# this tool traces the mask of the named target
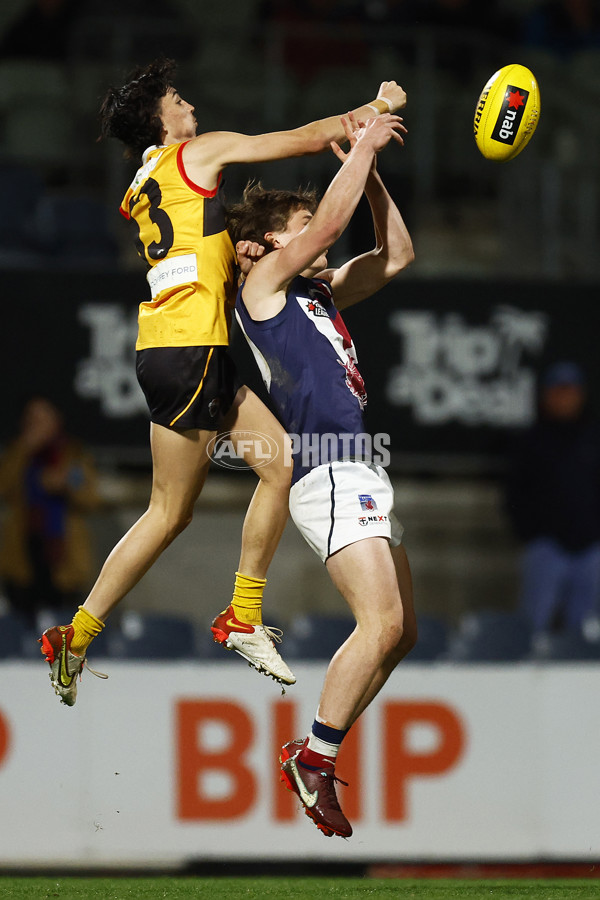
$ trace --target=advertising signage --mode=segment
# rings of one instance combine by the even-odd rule
[[[369,433],[388,435],[392,461],[422,458],[422,467],[436,467],[436,460],[477,458],[483,468],[493,465],[509,434],[535,421],[539,378],[546,365],[564,359],[579,362],[587,376],[591,403],[597,408],[600,384],[600,356],[595,345],[600,319],[594,286],[476,281],[415,281],[399,277],[374,297],[342,313],[357,349],[359,368],[365,380],[368,397],[366,420]],[[5,443],[14,431],[23,399],[32,392],[46,392],[62,406],[70,429],[94,448],[111,447],[116,456],[148,447],[148,419],[145,402],[134,373],[137,306],[148,290],[142,273],[36,272],[4,272],[3,279],[8,310],[2,331],[0,363],[4,393],[3,415],[0,420],[0,443]],[[234,325],[231,349],[248,383],[261,393],[262,383],[242,337]]]

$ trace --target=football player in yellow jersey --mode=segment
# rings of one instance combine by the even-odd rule
[[[103,135],[120,139],[130,156],[143,162],[122,204],[121,211],[136,224],[138,250],[148,265],[152,299],[140,305],[136,371],[150,408],[153,479],[149,507],[110,553],[90,594],[69,625],[48,628],[41,639],[53,686],[62,703],[73,706],[89,643],[103,630],[105,619],[189,522],[210,466],[210,446],[219,431],[259,432],[280,451],[269,465],[261,465],[253,442],[245,442],[244,460],[257,472],[259,482],[244,521],[240,559],[231,605],[212,622],[214,639],[239,653],[258,669],[283,684],[295,683],[293,675],[274,647],[274,632],[262,625],[262,597],[267,571],[287,520],[291,468],[284,448],[289,439],[281,426],[252,391],[239,383],[227,352],[227,303],[234,301],[235,257],[220,207],[219,188],[223,169],[234,162],[252,163],[318,153],[347,138],[340,114],[290,130],[258,135],[223,132],[199,133],[193,106],[180,97],[174,86],[175,63],[162,59],[136,70],[122,88],[108,90],[101,109]],[[405,107],[406,94],[395,81],[382,82],[376,98],[352,111],[360,121]]]

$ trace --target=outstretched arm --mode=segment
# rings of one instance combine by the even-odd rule
[[[375,158],[365,185],[365,193],[371,209],[375,233],[375,247],[370,251],[349,261],[338,269],[325,271],[323,275],[329,279],[333,288],[336,306],[340,309],[350,306],[370,296],[380,289],[414,260],[414,252],[411,238],[402,216],[386,188],[376,168]],[[333,149],[342,160],[347,156],[337,147]],[[355,128],[357,123],[351,122]]]
[[[257,135],[248,135],[229,132],[209,132],[191,140],[184,148],[183,160],[187,173],[192,180],[208,189],[214,187],[219,172],[229,164],[238,162],[251,163],[315,154],[328,149],[332,141],[343,142],[346,136],[341,116],[333,116],[290,130]],[[406,93],[395,81],[382,82],[377,97],[352,112],[362,123],[373,117],[402,109],[406,103]]]
[[[292,279],[312,265],[335,242],[345,229],[363,192],[376,153],[384,147],[392,137],[401,142],[403,136],[397,131],[403,127],[397,116],[386,115],[365,125],[355,137],[351,150],[345,157],[345,161],[324,195],[314,216],[299,233],[283,246],[268,254],[249,273],[244,290],[244,299],[253,318],[266,319],[276,315],[285,303],[285,290]]]
[[[359,302],[379,290],[414,260],[414,252],[411,238],[402,216],[383,183],[378,171],[371,171],[364,191],[372,211],[376,242],[374,249],[349,261],[333,272],[330,278],[337,308],[342,309]]]

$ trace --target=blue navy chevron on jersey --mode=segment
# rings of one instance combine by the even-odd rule
[[[288,288],[285,306],[275,317],[264,321],[253,321],[243,301],[243,286],[239,290],[236,305],[236,316],[252,351],[281,423],[289,433],[303,438],[303,445],[295,441],[293,483],[317,465],[337,459],[357,457],[364,458],[364,450],[358,448],[357,435],[364,435],[363,411],[367,400],[364,382],[358,369],[355,347],[340,314],[334,305],[331,286],[327,281],[296,276]],[[312,451],[307,458],[306,447],[311,441]]]

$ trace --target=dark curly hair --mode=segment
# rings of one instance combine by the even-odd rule
[[[296,191],[290,191],[275,189],[265,189],[260,182],[249,181],[244,190],[241,203],[230,205],[227,211],[227,228],[234,244],[238,241],[246,240],[259,243],[268,251],[273,249],[264,238],[265,233],[272,231],[277,232],[285,231],[290,218],[296,212],[304,208],[315,214],[319,201],[317,193],[314,189],[300,189]]]
[[[115,137],[126,146],[126,155],[130,158],[140,158],[147,147],[156,144],[160,144],[163,126],[159,114],[160,101],[173,86],[176,64],[172,59],[160,58],[144,67],[137,67],[129,76],[126,83],[120,88],[109,87],[100,109],[101,137]]]

